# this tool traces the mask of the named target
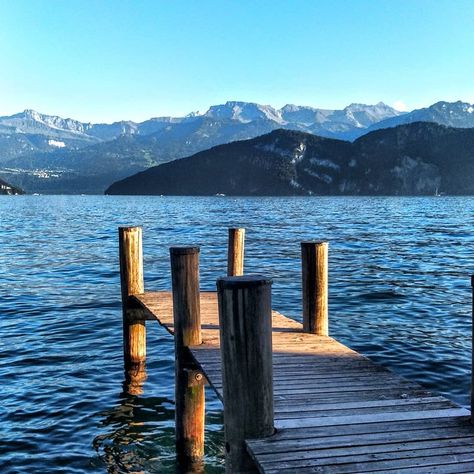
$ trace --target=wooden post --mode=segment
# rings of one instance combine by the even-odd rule
[[[472,335],[471,358],[471,395],[470,399],[471,403],[471,424],[474,424],[474,275],[471,276],[472,300]]]
[[[175,402],[176,446],[178,462],[185,471],[193,471],[198,469],[194,465],[199,462],[204,453],[204,418],[205,410],[204,377],[197,370],[187,347],[201,344],[200,300],[199,285],[199,247],[175,247],[170,249],[173,303],[175,346]]]
[[[142,231],[141,227],[119,227],[119,247],[121,288],[123,311],[123,335],[124,357],[125,369],[135,371],[141,369],[145,362],[146,356],[146,335],[145,322],[139,313],[140,312],[130,297],[144,292],[143,264],[142,243]]]
[[[306,332],[324,336],[328,335],[328,242],[301,242],[302,272],[302,287],[303,309],[303,330]]]
[[[238,276],[243,275],[244,255],[244,247],[245,229],[241,228],[228,228],[228,252],[227,275],[230,276]]]
[[[255,466],[246,450],[244,440],[271,436],[274,432],[273,401],[272,353],[271,280],[260,276],[221,277],[217,282],[220,330],[223,385],[226,458],[226,472],[254,472]]]

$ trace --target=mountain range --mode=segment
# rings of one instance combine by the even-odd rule
[[[473,105],[461,102],[440,102],[427,108],[405,113],[396,110],[382,103],[374,105],[352,104],[340,110],[319,109],[306,106],[286,105],[279,109],[269,106],[243,102],[228,102],[222,105],[211,106],[204,114],[193,113],[183,117],[157,117],[142,122],[122,121],[111,124],[95,124],[43,114],[30,110],[10,116],[0,117],[0,176],[30,192],[55,193],[102,193],[112,182],[159,164],[188,156],[217,145],[259,136],[280,128],[300,131],[331,138],[354,140],[371,131],[417,121],[428,121],[450,126],[463,127],[474,127]]]
[[[177,160],[157,166],[115,183],[107,189],[106,194],[207,195],[225,194],[230,195],[397,195],[474,194],[474,129],[461,129],[425,122],[416,122],[369,133],[352,142],[320,137],[307,133],[280,129],[253,139],[221,145],[186,158]]]

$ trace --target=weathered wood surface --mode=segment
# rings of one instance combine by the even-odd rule
[[[246,450],[246,440],[250,438],[264,438],[274,434],[274,427],[272,363],[272,341],[271,280],[263,277],[253,276],[242,276],[229,278],[219,278],[217,282],[222,366],[222,377],[227,382],[223,385],[225,442],[226,450],[226,472],[232,473],[236,472],[243,473],[254,471],[254,463]]]
[[[302,285],[303,313],[303,331],[323,336],[329,336],[328,327],[328,242],[301,242]]]
[[[205,399],[204,384],[197,381],[194,376],[196,371],[188,348],[201,343],[200,297],[199,290],[199,247],[171,247],[170,252],[172,284],[173,314],[175,333],[175,406],[176,448],[178,461],[182,470],[186,472],[196,471],[192,466],[204,456],[204,435]]]
[[[228,231],[228,249],[227,276],[238,276],[243,275],[244,261],[244,251],[245,229],[241,228],[229,228]]]
[[[123,338],[124,360],[125,370],[129,372],[130,378],[140,379],[142,377],[134,375],[143,373],[146,356],[146,329],[144,321],[140,321],[140,314],[136,319],[137,312],[131,299],[132,295],[144,293],[143,259],[142,242],[142,231],[141,227],[119,227],[119,254],[123,318]]]
[[[301,324],[273,311],[273,366],[275,425],[278,433],[266,439],[247,441],[247,448],[261,472],[336,473],[370,472],[385,473],[455,473],[474,472],[474,428],[469,421],[469,411],[459,407],[444,397],[434,396],[417,384],[403,379],[329,337],[304,333]],[[201,293],[202,345],[191,347],[191,352],[222,401],[222,387],[217,302],[215,293]],[[158,320],[169,332],[173,333],[172,295],[166,293],[146,293],[135,297],[142,305],[148,318]]]

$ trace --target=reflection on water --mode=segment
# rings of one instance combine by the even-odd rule
[[[173,428],[170,424],[170,420],[174,419],[174,409],[172,400],[156,397],[144,397],[140,398],[123,394],[110,410],[101,411],[95,414],[104,433],[94,437],[93,446],[100,458],[106,466],[108,472],[162,472],[167,468],[173,468],[174,458],[171,454],[173,447]],[[161,425],[168,427],[157,434],[155,428]],[[169,452],[168,456],[163,456],[164,447],[168,447]]]
[[[137,363],[139,364],[134,364],[130,367],[126,368],[124,375],[123,389],[126,394],[133,395],[137,396],[143,394],[143,390],[144,384],[147,378],[145,363]]]
[[[1,232],[0,237],[0,375],[2,382],[2,405],[0,409],[0,472],[5,473],[174,472],[173,341],[159,325],[147,322],[147,378],[142,373],[126,374],[124,385],[117,237],[118,225],[144,225],[145,284],[148,289],[169,289],[169,247],[173,245],[201,245],[201,288],[213,291],[216,278],[225,273],[227,227],[246,227],[246,272],[269,274],[273,279],[273,302],[275,309],[298,319],[301,312],[300,290],[299,241],[326,238],[329,242],[330,330],[333,336],[397,372],[463,404],[468,404],[470,360],[470,274],[474,272],[474,199],[461,197],[431,198],[178,198],[132,197],[1,196],[0,203]],[[206,442],[206,472],[223,472],[221,406],[213,393],[207,389]]]

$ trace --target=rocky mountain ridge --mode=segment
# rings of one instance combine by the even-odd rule
[[[474,128],[474,104],[470,104],[466,102],[459,101],[450,103],[451,102],[440,101],[428,107],[414,110],[408,113],[395,117],[388,118],[368,126],[368,132],[385,128],[388,128],[404,124],[419,122],[431,122],[450,127],[459,128]]]
[[[402,113],[382,103],[374,105],[352,104],[342,110],[327,110],[304,106],[287,105],[278,110],[271,106],[239,101],[229,101],[224,104],[211,106],[204,114],[192,113],[184,117],[155,117],[143,122],[121,121],[109,124],[103,123],[85,123],[73,119],[43,114],[30,109],[13,115],[0,117],[0,134],[12,134],[17,133],[33,135],[44,135],[50,138],[61,138],[66,140],[65,146],[69,146],[69,140],[73,140],[72,147],[78,147],[80,141],[84,140],[84,145],[104,140],[111,140],[123,135],[146,135],[154,133],[167,126],[171,126],[185,122],[204,120],[210,118],[218,121],[223,120],[233,120],[242,123],[246,123],[258,120],[267,120],[284,127],[302,129],[324,123],[329,133],[332,129],[332,122],[336,122],[339,129],[344,122],[347,132],[353,128],[362,128],[381,120],[399,115]],[[354,111],[363,119],[359,122],[354,116]],[[300,115],[304,115],[305,120],[300,120]]]
[[[472,105],[461,102],[450,103],[441,102],[427,108],[405,113],[401,113],[382,103],[372,105],[352,104],[341,110],[329,110],[303,106],[287,105],[279,109],[254,103],[233,101],[211,107],[203,114],[193,113],[181,118],[159,117],[139,123],[124,121],[108,124],[87,124],[75,120],[40,114],[30,110],[8,117],[0,117],[0,172],[11,182],[31,192],[52,193],[102,193],[112,182],[159,164],[181,158],[217,145],[259,136],[279,128],[283,128],[311,133],[319,136],[352,140],[374,129],[415,121],[419,117],[430,121],[474,127]]]

